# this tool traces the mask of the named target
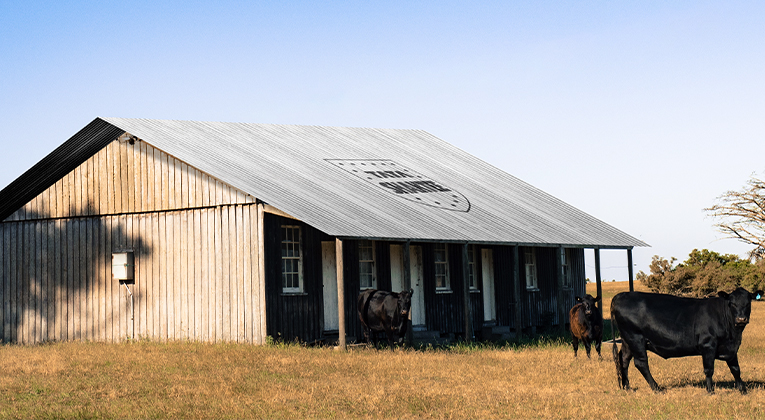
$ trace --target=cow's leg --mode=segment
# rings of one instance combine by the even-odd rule
[[[591,344],[589,338],[585,337],[582,340],[585,348],[588,359],[590,359],[591,348]]]
[[[372,339],[372,331],[364,324],[362,324],[364,337],[367,344],[370,344]]]
[[[601,342],[600,340],[596,340],[595,343],[595,348],[598,355],[599,360],[602,360],[601,349]]]
[[[575,355],[575,357],[579,357],[577,355],[579,343],[579,339],[575,336],[572,336],[573,339],[572,342]]]
[[[632,359],[632,353],[628,345],[624,341],[618,353],[617,367],[620,380],[621,380],[620,387],[626,390],[630,390],[630,386],[628,376],[628,372],[629,364]]]
[[[392,351],[394,348],[394,343],[393,336],[394,336],[392,328],[386,328],[385,331],[389,345],[389,346]]]
[[[653,391],[657,392],[661,391],[661,389],[653,378],[649,368],[647,352],[643,341],[642,339],[635,343],[637,346],[630,345],[634,360],[635,367],[638,369]]]
[[[709,394],[714,394],[714,386],[713,379],[714,369],[715,353],[714,349],[707,349],[702,355],[702,359],[704,371],[706,378],[706,389]]]
[[[733,355],[733,357],[726,361],[731,372],[734,377],[735,381],[735,385],[738,390],[743,394],[747,394],[747,388],[745,383],[741,380],[739,363],[738,362],[737,355]]]

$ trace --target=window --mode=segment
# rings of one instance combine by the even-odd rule
[[[447,291],[451,290],[449,277],[448,260],[448,250],[446,244],[436,244],[434,247],[435,275],[436,285],[436,291]]]
[[[570,267],[568,261],[568,250],[562,247],[561,252],[562,269],[563,283],[564,288],[572,288],[572,277],[570,271]]]
[[[536,264],[535,252],[534,248],[526,248],[524,254],[524,260],[526,283],[526,288],[530,290],[534,290],[538,289],[537,275]]]
[[[301,240],[301,231],[299,226],[282,225],[282,240],[281,244],[282,252],[282,273],[283,293],[302,293],[302,263]]]
[[[373,289],[377,288],[375,264],[375,249],[373,241],[365,240],[361,240],[359,243],[359,266],[360,288],[361,290],[368,289]]]
[[[478,291],[477,272],[475,257],[475,245],[468,245],[468,265],[469,287],[471,291]]]

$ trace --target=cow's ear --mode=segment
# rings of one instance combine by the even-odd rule
[[[575,297],[576,302],[582,302],[582,298],[578,296]]]
[[[750,293],[750,296],[752,300],[758,300],[762,298],[764,294],[763,295],[763,291],[759,290],[753,293]]]
[[[596,302],[597,302],[601,301],[601,297],[597,297],[593,300]]]
[[[729,294],[723,291],[719,291],[718,294],[719,297],[726,299],[728,298]]]
[[[410,288],[409,292],[410,296],[413,295],[413,289]]]

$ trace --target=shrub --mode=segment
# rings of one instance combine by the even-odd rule
[[[722,290],[730,291],[740,286],[752,291],[757,290],[762,290],[765,283],[765,261],[758,261],[755,265],[735,255],[729,254],[722,255],[713,251],[694,249],[683,263],[673,266],[676,258],[672,257],[668,260],[658,256],[654,256],[650,265],[651,275],[643,274],[642,279],[645,285],[655,292],[683,296],[702,297],[712,295]]]

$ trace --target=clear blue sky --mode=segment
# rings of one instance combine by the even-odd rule
[[[743,254],[749,247],[720,237],[702,210],[728,189],[740,189],[751,174],[765,172],[765,3],[725,1],[555,2],[345,1],[341,2],[151,1],[48,2],[0,0],[0,189],[97,116],[424,129],[652,245],[634,251],[636,270],[646,270],[652,254],[684,260],[694,247]],[[626,279],[626,251],[603,252],[604,279]]]

